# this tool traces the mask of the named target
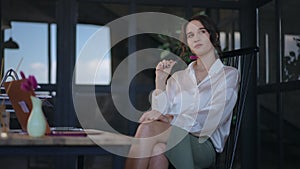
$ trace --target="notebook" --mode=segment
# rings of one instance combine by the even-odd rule
[[[14,110],[18,121],[23,131],[27,132],[27,123],[32,107],[32,105],[30,97],[31,95],[35,96],[35,92],[33,90],[27,91],[22,90],[21,88],[21,84],[24,80],[13,80],[15,81],[6,82],[4,83],[4,87],[7,94]],[[86,136],[86,134],[84,130],[80,128],[66,127],[50,127],[46,119],[46,135],[67,136]]]

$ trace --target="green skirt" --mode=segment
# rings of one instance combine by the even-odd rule
[[[167,150],[165,154],[172,165],[177,169],[201,169],[208,168],[214,165],[215,164],[216,156],[216,152],[214,147],[210,140],[211,139],[208,139],[202,143],[199,143],[199,138],[194,136],[186,131],[178,127],[174,126],[173,125],[172,130],[167,142]]]

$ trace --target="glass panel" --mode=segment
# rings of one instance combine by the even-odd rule
[[[5,49],[4,52],[5,62],[4,66],[6,71],[11,68],[12,68],[18,71],[17,74],[21,70],[28,76],[29,74],[34,75],[39,83],[48,83],[48,39],[48,31],[47,24],[43,23],[16,22],[11,22],[12,28],[5,31],[4,38],[4,42],[11,38],[19,45],[19,49]],[[21,65],[18,67],[19,63]]]
[[[258,12],[259,22],[258,21],[259,29],[259,42],[260,50],[258,60],[258,84],[262,84],[275,83],[276,81],[276,75],[277,71],[276,60],[278,54],[278,50],[276,47],[276,42],[277,42],[275,38],[276,36],[275,27],[276,29],[275,20],[275,8],[274,1],[271,2],[261,7]]]
[[[102,85],[106,85],[110,84],[112,73],[112,59],[117,53],[114,46],[110,46],[110,42],[111,34],[113,34],[109,28],[104,25],[108,23],[123,16],[128,14],[128,5],[118,4],[108,4],[96,2],[92,2],[78,1],[78,19],[76,41],[76,55],[77,59],[76,80],[76,84],[84,84],[86,85],[91,84]],[[98,46],[97,51],[89,51],[88,50],[89,54],[83,56],[80,52],[87,49],[91,45],[91,41],[90,41],[92,37],[98,37],[99,34],[101,34],[101,42]],[[112,55],[111,50],[113,53]]]
[[[77,24],[76,32],[77,30],[76,39],[76,55],[77,59],[76,66],[76,84],[85,84],[106,85],[110,84],[111,78],[111,58],[110,47],[111,49],[110,42],[110,31],[109,27],[86,24]],[[81,53],[81,50],[85,50],[90,47],[84,45],[92,45],[93,42],[87,40],[92,40],[92,36],[99,36],[101,41],[101,42],[96,49],[94,48],[83,53]],[[95,33],[98,31],[97,35]]]
[[[285,82],[291,81],[300,80],[300,25],[299,21],[295,15],[297,13],[299,13],[300,3],[299,1],[291,0],[287,0],[280,4],[282,4],[282,27],[284,39],[283,38],[284,50],[283,48],[284,54],[282,60],[282,81]]]
[[[57,39],[56,41],[57,37],[57,28],[56,24],[51,24],[50,29],[50,34],[51,34],[50,36],[51,40],[50,38],[51,48],[50,46],[51,54],[51,69],[50,67],[51,75],[51,82],[49,83],[53,84],[56,84],[56,80],[57,64],[57,51],[56,53],[57,49]]]
[[[90,90],[93,84],[102,85],[109,85],[111,82],[112,73],[122,60],[123,56],[128,56],[128,44],[127,38],[113,46],[111,44],[112,35],[115,35],[119,32],[114,32],[115,30],[111,29],[105,25],[123,16],[128,15],[128,4],[116,4],[104,3],[93,1],[78,1],[78,13],[76,29],[76,55],[77,63],[80,63],[79,67],[76,71],[76,84],[84,85],[77,88],[76,100],[78,100],[84,104],[89,100],[92,91]],[[128,133],[128,122],[117,110],[114,105],[110,91],[105,92],[96,92],[98,104],[102,114],[107,122],[117,131],[121,132]],[[82,58],[84,50],[90,47],[93,49],[97,49],[97,51],[85,50],[89,53]],[[95,38],[94,33],[98,34],[96,43],[89,43]],[[102,89],[103,86],[97,86],[96,89]],[[97,112],[95,110],[91,110],[92,114]],[[98,36],[100,31],[101,36]],[[101,57],[105,56],[105,58]]]
[[[260,159],[259,164],[259,168],[277,168],[278,164],[278,163],[275,162],[278,161],[278,155],[279,151],[278,146],[278,113],[276,113],[276,95],[274,94],[267,94],[263,95],[258,96],[258,124],[259,134],[258,132],[259,138],[259,156],[261,156],[257,159]]]
[[[283,118],[283,130],[282,128],[283,134],[283,165],[285,169],[291,169],[300,168],[300,163],[299,159],[300,153],[300,113],[299,115],[300,109],[299,102],[300,90],[296,90],[298,91],[293,91],[284,93],[283,96],[283,107],[284,111]]]

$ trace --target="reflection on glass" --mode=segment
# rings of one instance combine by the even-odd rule
[[[284,54],[282,63],[283,65],[283,82],[293,81],[298,80],[300,80],[300,35],[284,35]]]
[[[281,3],[282,23],[281,21],[282,37],[283,37],[282,42],[284,44],[283,49],[284,52],[282,56],[282,82],[286,82],[300,80],[300,64],[299,66],[300,58],[299,59],[300,51],[300,24],[298,19],[299,18],[294,15],[299,13],[300,1],[292,0],[285,0],[284,3]]]

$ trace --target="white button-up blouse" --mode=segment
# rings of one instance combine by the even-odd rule
[[[166,90],[159,94],[158,95],[152,94],[152,109],[160,112],[163,114],[170,114],[174,116],[171,124],[179,127],[199,137],[200,142],[206,138],[210,137],[217,152],[222,152],[227,138],[229,134],[233,109],[236,103],[239,84],[239,74],[237,69],[229,66],[225,66],[218,58],[208,71],[208,74],[198,85],[193,67],[195,62],[190,63],[186,69],[176,72],[167,80]]]

